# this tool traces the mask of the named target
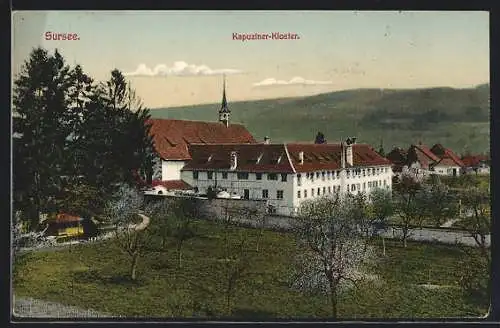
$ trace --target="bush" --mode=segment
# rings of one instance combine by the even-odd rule
[[[460,277],[459,284],[468,295],[484,299],[488,299],[489,295],[490,281],[490,269],[487,260],[482,256],[475,254],[469,254],[466,261],[462,264],[463,271]]]

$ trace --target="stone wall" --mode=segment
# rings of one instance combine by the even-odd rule
[[[230,219],[234,224],[243,226],[256,227],[262,227],[273,230],[282,231],[292,229],[293,218],[276,215],[271,215],[267,213],[267,202],[263,200],[225,199],[211,199],[196,197],[191,198],[197,206],[197,211],[199,211],[199,218],[202,219],[213,221]],[[166,198],[177,198],[180,196],[152,195],[146,195],[147,201],[160,201]]]

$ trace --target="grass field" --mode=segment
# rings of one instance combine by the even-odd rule
[[[129,269],[128,259],[110,240],[96,244],[82,245],[59,251],[29,253],[21,257],[14,267],[14,291],[17,296],[29,296],[34,298],[87,308],[116,315],[160,317],[220,316],[224,302],[219,286],[223,283],[219,260],[222,256],[221,239],[221,228],[213,223],[198,221],[196,225],[197,236],[186,244],[181,269],[177,266],[175,253],[156,251],[139,259],[138,281],[134,282],[125,279]],[[485,314],[489,305],[487,300],[470,300],[458,286],[464,255],[459,249],[452,246],[412,243],[404,250],[398,242],[387,241],[387,255],[370,268],[371,273],[379,277],[376,283],[370,282],[345,292],[339,303],[339,317],[355,319],[366,318],[413,318],[478,316]],[[289,281],[290,271],[296,249],[291,235],[265,231],[259,251],[252,251],[250,266],[240,283],[236,294],[232,317],[253,320],[283,318],[328,318],[330,307],[325,296],[308,294],[291,289]],[[250,247],[254,247],[259,237],[259,230],[231,227],[229,235],[231,241],[243,233],[248,235]],[[418,284],[441,285],[441,289],[425,289]],[[381,243],[378,239],[375,244],[379,252]]]
[[[460,154],[465,152],[482,153],[489,151],[490,126],[489,113],[489,85],[482,85],[475,88],[465,89],[440,88],[407,90],[367,89],[340,91],[304,97],[250,101],[230,102],[231,120],[244,124],[257,139],[261,140],[268,135],[273,142],[313,141],[317,131],[323,132],[329,141],[336,141],[349,136],[357,136],[359,142],[373,144],[377,149],[382,139],[387,153],[394,146],[407,147],[412,143],[421,141],[431,146],[436,143],[440,143]],[[151,117],[211,121],[216,121],[220,103],[185,107],[151,109]]]

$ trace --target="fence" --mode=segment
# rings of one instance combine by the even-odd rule
[[[48,302],[30,298],[13,297],[13,317],[16,318],[82,318],[87,319],[104,318],[119,317],[102,313],[89,309],[81,309],[77,307],[64,305],[58,303]]]

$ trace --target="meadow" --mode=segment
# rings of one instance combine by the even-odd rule
[[[317,293],[305,292],[291,288],[291,270],[297,250],[294,238],[291,234],[260,230],[237,227],[231,227],[227,230],[230,242],[236,243],[243,234],[248,240],[249,264],[238,281],[233,305],[229,314],[225,310],[223,266],[220,261],[224,256],[222,242],[224,234],[221,226],[213,222],[197,221],[195,225],[196,236],[188,241],[184,247],[182,265],[178,264],[174,246],[161,251],[153,245],[149,252],[139,259],[138,279],[134,281],[127,279],[130,262],[112,240],[75,246],[61,250],[33,252],[20,256],[14,266],[13,286],[16,296],[27,296],[42,300],[63,303],[114,315],[164,318],[177,317],[222,318],[255,320],[292,319],[328,319],[330,307],[327,297]],[[377,261],[366,270],[377,277],[376,282],[368,281],[343,292],[339,301],[339,319],[385,318],[431,318],[481,316],[486,314],[489,305],[488,298],[473,298],[461,288],[458,282],[463,271],[467,255],[457,246],[425,243],[409,243],[407,248],[403,248],[400,241],[386,240],[386,257],[382,256],[381,243],[379,239],[372,242],[377,251]],[[427,288],[421,285],[431,285],[437,288]]]

